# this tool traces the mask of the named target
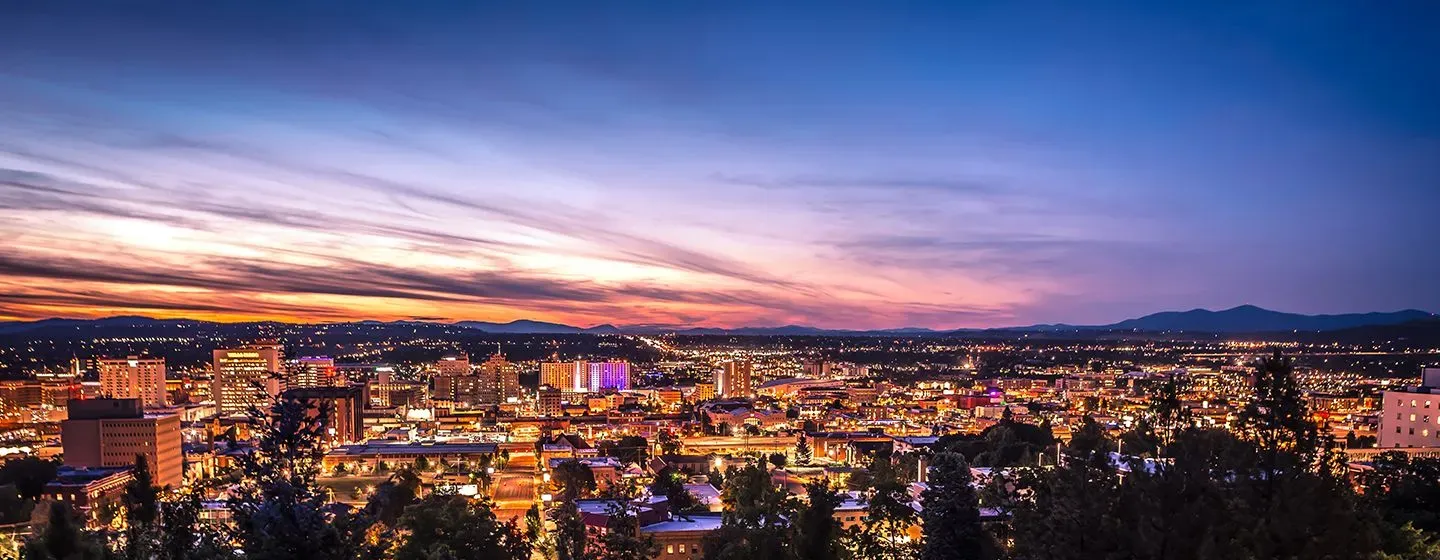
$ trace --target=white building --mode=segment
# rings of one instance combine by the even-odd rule
[[[1378,439],[1379,448],[1408,447],[1440,447],[1440,368],[1424,368],[1421,386],[1384,392]]]

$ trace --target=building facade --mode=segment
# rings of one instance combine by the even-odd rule
[[[1422,385],[1401,390],[1383,392],[1383,399],[1378,436],[1378,446],[1382,448],[1411,447],[1440,447],[1440,368],[1425,368],[1422,372]]]
[[[715,373],[715,390],[718,396],[728,398],[747,398],[753,396],[753,364],[749,361],[731,361],[723,364]]]
[[[169,402],[166,387],[166,367],[164,358],[129,356],[125,358],[101,358],[97,362],[102,395],[112,398],[137,398],[147,407],[164,408]]]
[[[78,468],[100,468],[129,467],[135,465],[137,456],[143,456],[150,468],[157,486],[179,487],[183,481],[182,439],[180,417],[175,414],[146,414],[140,399],[91,399],[69,401],[69,419],[61,423],[61,437],[65,465]]]
[[[278,378],[282,369],[279,345],[271,343],[264,343],[233,349],[218,349],[213,351],[211,395],[221,415],[245,414],[251,407],[266,407],[273,396],[277,396],[283,388]]]
[[[623,361],[608,361],[606,362],[595,362],[588,364],[588,381],[587,388],[591,391],[620,390],[629,390],[632,386],[630,363]]]

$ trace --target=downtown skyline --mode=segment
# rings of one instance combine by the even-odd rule
[[[1440,71],[1428,63],[1440,50],[1435,9],[1241,8],[1111,7],[1102,14],[1050,6],[919,6],[910,13],[744,6],[690,13],[663,9],[460,9],[434,4],[332,10],[310,3],[218,3],[152,12],[98,8],[79,18],[53,5],[0,8],[16,29],[0,37],[0,124],[0,319],[134,315],[226,320],[416,319],[737,326],[799,324],[828,328],[995,327],[1042,323],[1102,324],[1166,309],[1225,308],[1244,303],[1308,314],[1440,308],[1433,214],[1440,205]]]

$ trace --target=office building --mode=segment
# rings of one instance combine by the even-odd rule
[[[147,407],[163,408],[168,405],[169,401],[166,389],[166,368],[164,358],[129,356],[125,358],[102,358],[97,361],[101,395],[110,398],[137,398]]]
[[[103,399],[73,400],[68,403],[69,419],[61,423],[61,438],[65,465],[70,467],[101,468],[134,466],[138,454],[146,459],[158,486],[179,487],[183,481],[181,422],[177,414],[145,413],[140,399]]]
[[[563,393],[561,389],[549,386],[542,386],[539,390],[537,398],[537,412],[542,416],[561,416],[563,409]]]
[[[322,421],[327,443],[331,445],[342,445],[365,440],[363,416],[365,406],[364,389],[359,385],[342,387],[305,387],[288,389],[284,393],[284,398],[307,402],[310,406],[307,413],[311,418],[317,418],[323,409],[325,417]]]
[[[1440,368],[1425,368],[1422,372],[1421,385],[1392,391],[1384,391],[1377,445],[1382,448],[1409,447],[1440,447]]]
[[[302,357],[286,363],[290,376],[288,386],[294,388],[315,387],[333,387],[346,385],[345,379],[339,375],[333,358],[327,357]]]
[[[720,397],[729,398],[747,398],[753,396],[753,367],[752,362],[748,361],[732,361],[724,363],[715,373],[715,390]]]
[[[520,398],[522,393],[519,381],[519,367],[507,361],[499,351],[479,366],[479,376],[486,378],[486,383],[493,388],[493,401],[491,395],[485,395],[487,404],[498,404],[502,402],[517,402]]]
[[[219,414],[223,416],[244,414],[252,407],[266,408],[283,388],[279,378],[282,368],[279,345],[272,343],[262,343],[234,349],[218,349],[213,351],[211,395],[217,406]]]
[[[589,373],[589,364],[584,361],[575,361],[571,362],[547,362],[540,364],[540,383],[564,391],[578,391],[587,388]]]
[[[587,387],[590,391],[621,390],[629,390],[632,386],[629,363],[622,361],[609,361],[607,362],[593,362],[588,365],[589,372]]]
[[[436,363],[436,376],[469,376],[472,372],[468,356],[464,355],[458,356],[449,356],[445,357]]]

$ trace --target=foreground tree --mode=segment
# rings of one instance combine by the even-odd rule
[[[21,552],[21,557],[27,560],[105,560],[108,556],[104,541],[96,535],[83,529],[84,523],[64,502],[55,502],[50,505],[46,526],[26,542]]]
[[[977,495],[973,487],[969,465],[961,454],[953,452],[941,452],[932,458],[927,489],[921,494],[923,508],[922,519],[925,537],[920,553],[920,560],[978,560],[995,558],[998,553],[989,535],[981,526]]]
[[[696,498],[685,487],[686,475],[672,467],[667,466],[656,474],[649,489],[652,495],[665,497],[671,512],[676,515],[688,519],[688,513],[698,508],[700,504]]]
[[[869,487],[864,494],[866,505],[866,520],[863,528],[850,539],[850,545],[856,557],[867,560],[914,560],[919,554],[919,543],[909,537],[910,530],[918,521],[917,512],[912,508],[906,485],[899,479],[888,450],[881,450],[873,460],[868,470],[870,474]]]
[[[530,542],[514,522],[502,523],[495,517],[488,500],[473,500],[459,495],[435,493],[407,508],[397,523],[397,528],[402,536],[400,543],[393,551],[393,560],[528,560],[531,552]]]
[[[159,539],[159,490],[155,485],[148,463],[144,455],[137,454],[132,472],[132,480],[126,485],[123,497],[126,523],[123,556],[130,560],[143,560],[151,557]]]
[[[774,485],[768,471],[755,463],[734,470],[726,476],[722,496],[725,506],[721,527],[703,538],[702,545],[705,560],[782,560],[790,558],[790,535],[788,519],[793,515],[794,508],[787,493]]]
[[[605,533],[597,539],[598,560],[649,560],[659,553],[659,548],[652,537],[642,534],[639,529],[638,514],[635,504],[629,499],[622,498],[611,501],[607,511],[608,516]]]
[[[840,560],[848,556],[841,538],[842,529],[835,518],[835,511],[844,503],[844,496],[834,487],[825,480],[817,480],[806,485],[807,504],[800,508],[796,516],[794,543],[796,560]]]
[[[316,483],[324,452],[322,446],[326,433],[325,419],[329,417],[328,404],[283,398],[273,401],[268,414],[256,409],[251,410],[251,421],[258,435],[254,452],[240,457],[243,480],[232,491],[229,503],[234,517],[233,538],[247,560],[345,560],[378,554],[375,543],[364,542],[365,522],[330,502],[328,493]]]

